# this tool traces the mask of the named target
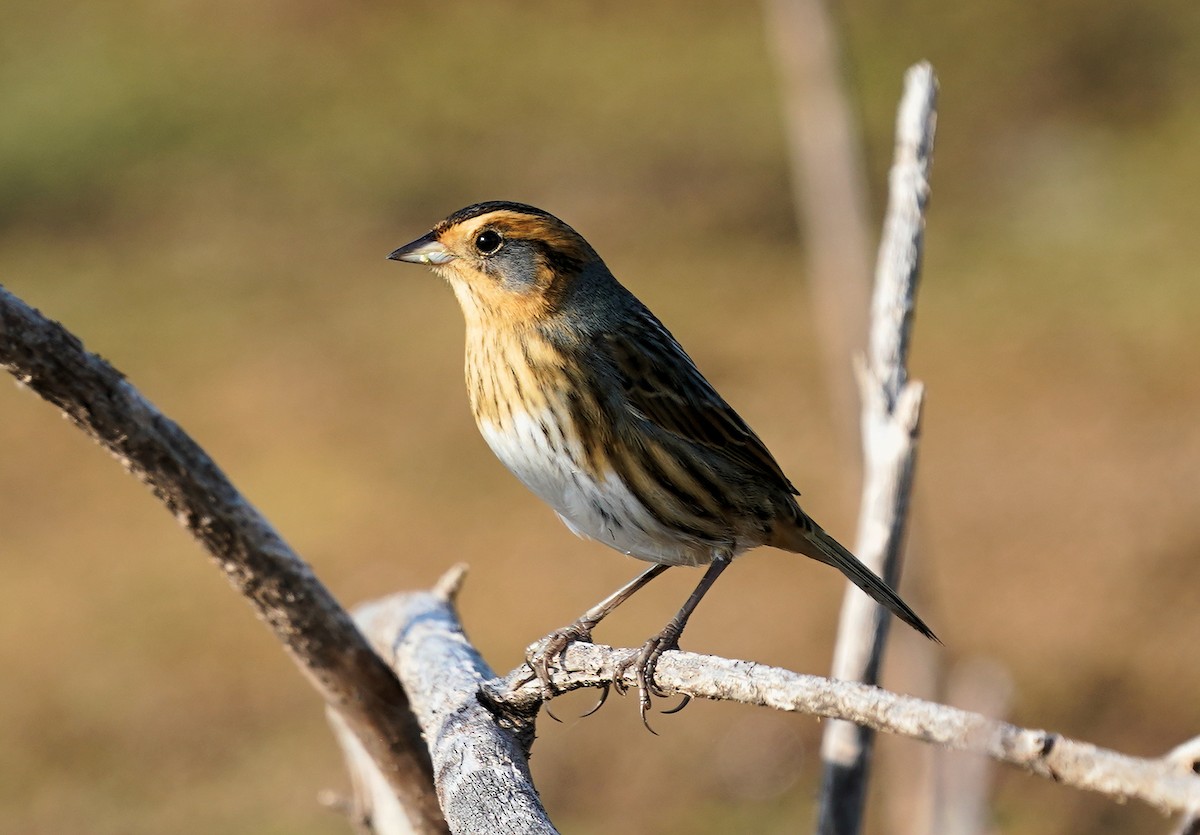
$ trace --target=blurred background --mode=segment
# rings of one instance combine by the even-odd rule
[[[312,0],[100,3],[6,0],[0,50],[0,283],[70,328],[194,435],[346,604],[430,584],[456,560],[472,565],[460,606],[468,632],[498,671],[516,666],[527,643],[572,619],[642,566],[571,535],[492,458],[471,422],[462,377],[462,322],[450,291],[429,273],[383,259],[457,207],[495,197],[536,203],[572,223],[677,335],[710,378],[765,439],[827,529],[852,538],[859,476],[820,361],[791,191],[780,88],[760,7],[733,3],[323,3]],[[1200,153],[1200,6],[1189,0],[964,4],[854,0],[835,9],[845,74],[863,133],[873,228],[878,228],[903,70],[929,58],[942,81],[939,131],[912,371],[929,386],[907,589],[946,644],[940,664],[999,664],[1012,680],[1010,719],[1139,755],[1156,755],[1200,732],[1200,475]],[[202,552],[137,482],[34,395],[0,383],[0,829],[13,833],[343,833],[348,824],[315,803],[318,790],[348,787],[318,699]],[[819,722],[732,705],[699,703],[642,731],[633,700],[614,699],[593,718],[541,723],[532,766],[552,817],[567,832],[808,832],[819,775]],[[683,646],[822,674],[828,669],[843,581],[817,564],[764,550],[741,559],[696,614]],[[1165,832],[1160,815],[999,768],[989,809],[995,833]],[[602,627],[598,640],[635,645],[664,624],[699,576],[672,571]],[[885,738],[869,830],[902,831],[886,775],[925,756],[925,745]],[[899,630],[884,682],[904,690],[911,637]],[[568,718],[590,706],[586,693],[555,709]]]

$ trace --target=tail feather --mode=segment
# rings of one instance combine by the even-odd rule
[[[935,642],[942,643],[934,633],[913,610],[890,586],[843,546],[811,520],[805,519],[810,525],[796,531],[800,536],[792,537],[790,542],[779,544],[784,548],[800,553],[836,568],[852,582],[873,599],[921,634]]]

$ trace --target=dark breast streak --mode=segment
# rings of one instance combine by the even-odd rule
[[[697,548],[709,552],[714,548],[735,550],[742,525],[738,524],[738,509],[729,502],[728,487],[686,444],[668,436],[636,414],[625,397],[613,371],[603,368],[606,359],[599,344],[593,351],[581,350],[571,364],[568,406],[593,470],[612,472],[656,522],[682,540],[693,542]]]

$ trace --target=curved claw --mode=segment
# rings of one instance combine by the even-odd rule
[[[602,695],[596,704],[589,710],[581,715],[580,718],[586,718],[594,714],[605,704],[610,694],[610,683],[606,683],[602,685],[603,689]]]
[[[654,673],[657,662],[662,653],[668,650],[678,648],[671,635],[658,635],[646,642],[637,655],[619,664],[614,671],[613,687],[623,695],[630,689],[621,679],[630,668],[635,668],[635,681],[638,692],[640,715],[644,726],[653,734],[658,735],[648,723],[647,715],[652,703],[652,696],[666,697],[666,694],[654,682]],[[674,713],[685,706],[690,697],[685,697],[684,703],[664,713]]]
[[[548,704],[549,703],[543,703],[543,708],[545,712],[551,719],[560,724],[563,724],[562,720],[553,713]]]
[[[638,659],[638,667],[636,676],[639,694],[640,717],[645,728],[654,735],[658,735],[650,725],[647,718],[647,713],[651,706],[651,689],[653,677],[653,662],[657,660],[657,656],[652,652],[648,654],[644,648]]]
[[[692,699],[692,695],[684,694],[679,704],[670,709],[661,711],[662,715],[671,715],[676,714],[683,710],[689,704]]]
[[[647,731],[656,736],[658,736],[657,732],[649,724],[646,713],[646,706],[644,703],[640,713],[642,722]]]

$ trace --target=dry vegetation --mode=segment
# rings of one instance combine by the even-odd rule
[[[461,378],[461,319],[450,294],[433,279],[386,264],[384,254],[457,206],[495,196],[541,204],[576,225],[679,336],[713,380],[767,441],[829,529],[849,535],[856,473],[837,452],[806,311],[777,103],[760,21],[743,6],[698,11],[692,3],[606,4],[603,14],[512,2],[448,12],[444,4],[128,3],[121,6],[8,0],[0,44],[0,281],[81,335],[205,445],[346,603],[431,582],[459,558],[473,565],[461,606],[471,635],[497,669],[513,667],[526,643],[573,617],[638,567],[571,536],[492,459],[470,423]],[[913,368],[929,389],[917,511],[923,610],[947,644],[947,662],[986,657],[1007,666],[1016,684],[1013,718],[1132,753],[1156,755],[1199,731],[1200,541],[1200,283],[1200,155],[1200,7],[1186,0],[1094,4],[1065,0],[1022,12],[1015,6],[851,3],[844,16],[850,74],[861,98],[874,184],[881,191],[901,70],[928,57],[942,78],[939,148]],[[344,833],[345,824],[314,805],[316,790],[345,784],[317,699],[195,546],[133,481],[36,399],[5,384],[0,397],[0,819],[6,832]],[[816,723],[730,705],[698,704],[643,733],[633,703],[616,700],[592,719],[542,727],[532,766],[552,815],[570,833],[607,832],[618,815],[639,832],[793,831],[809,822],[818,766]],[[686,647],[816,672],[827,670],[841,584],[833,572],[765,550],[739,561],[689,627]],[[1156,814],[1001,771],[994,803],[997,831],[1037,835],[1166,830]],[[601,631],[607,642],[635,643],[660,626],[696,578],[686,572],[650,588]],[[902,765],[920,746],[885,740],[885,759]],[[887,803],[874,804],[874,832],[889,832]]]

